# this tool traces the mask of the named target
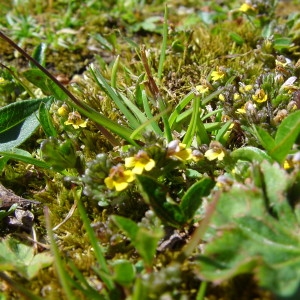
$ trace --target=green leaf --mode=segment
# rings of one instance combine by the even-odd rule
[[[282,121],[278,128],[275,139],[275,143],[274,147],[270,150],[269,154],[280,163],[282,163],[289,152],[300,133],[300,112],[299,110],[293,113],[292,113]]]
[[[45,59],[46,45],[45,43],[41,43],[36,47],[35,48],[32,56],[40,65],[45,66]],[[37,68],[36,65],[31,62],[30,61],[30,66],[33,68]]]
[[[25,163],[34,165],[45,169],[49,169],[50,167],[50,165],[46,163],[45,162],[32,157],[30,153],[21,149],[15,148],[12,149],[7,151],[0,151],[0,155],[4,157],[6,159],[12,159],[17,161],[21,161]]]
[[[47,84],[48,76],[44,74],[44,72],[39,69],[35,68],[36,69],[30,69],[23,72],[23,74],[26,79],[37,87],[40,88],[45,95],[51,95],[51,91],[48,86]]]
[[[38,110],[41,104],[44,104],[52,100],[51,96],[47,98],[30,100],[26,100],[18,102],[13,103],[4,107],[0,109],[0,151],[6,151],[18,146],[31,136],[39,125],[39,122],[36,116]]]
[[[51,116],[49,112],[49,106],[46,104],[42,104],[39,109],[39,121],[47,137],[54,136],[52,137],[57,137],[57,132],[52,122]]]
[[[0,151],[8,151],[15,147],[17,147],[20,145],[32,135],[35,131],[39,125],[39,122],[35,114],[32,114],[32,115],[28,117],[20,123],[16,124],[15,126],[8,129],[7,130],[0,133]]]
[[[272,162],[272,158],[269,156],[268,156],[266,152],[258,148],[250,146],[246,147],[244,147],[234,150],[230,155],[233,159],[238,160],[242,160],[251,162],[258,161],[256,162],[261,162],[264,160],[268,160],[266,161]]]
[[[0,109],[0,133],[4,132],[15,126],[19,124],[38,110],[41,103],[45,103],[53,99],[50,97],[46,98],[41,99],[25,100],[21,101],[10,104]]]
[[[175,227],[181,226],[187,222],[187,220],[180,206],[179,205],[168,200],[168,190],[162,185],[152,178],[147,176],[141,175],[136,176],[144,199],[146,203],[148,203],[153,209],[156,214],[163,222]]]
[[[273,149],[275,145],[275,141],[274,140],[268,132],[261,128],[257,126],[255,126],[256,133],[257,137],[259,140],[261,144],[267,151],[268,152],[272,149]]]
[[[18,206],[20,204],[16,203],[12,205],[9,209],[10,210],[5,211],[7,210],[0,210],[0,221],[4,218],[12,214]]]
[[[36,276],[40,269],[44,268],[52,264],[54,258],[47,252],[41,253],[34,255],[34,247],[23,244],[16,240],[12,238],[8,238],[0,242],[0,271],[14,271],[19,273],[20,275],[29,280]]]
[[[189,220],[193,218],[196,211],[198,209],[202,202],[202,198],[208,195],[213,187],[214,187],[214,181],[207,177],[206,178],[202,178],[202,179],[191,186],[184,195],[181,201],[180,206],[186,220]]]
[[[154,232],[146,229],[147,228],[140,227],[133,221],[127,218],[119,216],[114,215],[112,218],[114,222],[118,225],[118,227],[124,231],[131,241],[132,244],[136,249],[143,259],[146,265],[151,266],[155,255],[158,242],[162,237],[163,233],[161,229],[157,228]]]
[[[121,259],[113,261],[113,268],[114,274],[113,279],[118,283],[122,285],[127,286],[131,284],[134,280],[136,275],[135,269],[131,262],[130,262],[126,260]]]

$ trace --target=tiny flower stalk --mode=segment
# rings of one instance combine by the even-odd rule
[[[120,164],[116,166],[114,166],[110,169],[109,176],[104,179],[104,183],[106,184],[107,188],[113,190],[114,188],[117,192],[122,191],[127,188],[130,182],[134,181],[135,177],[134,178],[134,173],[130,170],[125,170],[124,166]]]

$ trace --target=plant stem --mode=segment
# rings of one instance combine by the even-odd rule
[[[68,276],[69,276],[66,271],[63,262],[61,258],[61,255],[55,241],[52,229],[49,213],[49,208],[46,206],[44,209],[45,220],[47,232],[50,241],[50,245],[51,251],[54,257],[54,261],[57,273],[60,280],[60,282],[68,300],[75,300],[75,298],[69,283]]]

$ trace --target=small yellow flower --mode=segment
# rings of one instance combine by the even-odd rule
[[[223,103],[225,100],[225,96],[222,94],[221,93],[218,97],[220,101],[221,100]]]
[[[186,144],[183,144],[178,141],[178,140],[174,140],[170,142],[167,147],[167,155],[170,157],[174,157],[180,160],[185,161],[191,159],[192,159],[192,150],[190,149],[186,149]]]
[[[293,162],[290,160],[285,160],[283,164],[283,168],[286,170],[293,168]]]
[[[217,70],[212,72],[211,75],[211,77],[213,81],[217,81],[223,78],[225,75],[226,74],[224,68],[218,67],[217,66]]]
[[[205,93],[209,91],[209,87],[201,84],[202,85],[197,85],[196,88],[197,91],[204,94]]]
[[[2,77],[0,77],[0,84],[4,84],[6,82],[4,78]]]
[[[141,150],[134,156],[132,157],[125,158],[125,167],[129,168],[133,168],[132,171],[135,174],[142,174],[142,173],[144,170],[149,171],[155,166],[155,162],[153,159],[149,158],[148,154],[145,151]]]
[[[239,114],[246,114],[245,106],[243,106],[235,111],[238,113]]]
[[[246,85],[242,83],[240,83],[239,92],[244,93],[246,93],[253,89],[253,86],[251,85]]]
[[[130,170],[125,170],[123,165],[119,164],[120,165],[115,166],[110,169],[109,176],[104,179],[104,182],[109,189],[114,189],[117,191],[121,191],[127,188],[129,183],[133,181],[135,179],[134,176],[133,172]]]
[[[63,123],[66,125],[72,125],[75,129],[79,129],[77,128],[81,127],[83,128],[87,126],[87,120],[82,120],[81,115],[77,112],[76,111],[74,112],[69,113],[68,118],[68,120]]]
[[[233,99],[235,100],[235,101],[240,99],[241,98],[239,93],[234,93]]]
[[[65,104],[64,104],[59,108],[58,108],[57,112],[60,116],[65,117],[69,114],[69,110],[67,105]]]
[[[218,142],[216,141],[214,141],[210,143],[210,149],[206,151],[204,156],[209,160],[211,161],[217,159],[220,161],[225,157],[225,152],[223,146]]]
[[[254,12],[255,10],[255,8],[251,5],[247,3],[243,3],[239,9],[239,11],[246,13],[246,12],[250,11]]]
[[[192,160],[195,162],[197,162],[203,159],[204,157],[204,156],[201,151],[200,151],[196,149],[192,151]]]
[[[252,95],[253,100],[257,102],[257,103],[261,103],[267,101],[268,97],[268,96],[263,89],[257,89],[254,95]]]

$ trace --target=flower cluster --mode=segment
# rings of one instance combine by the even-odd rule
[[[131,182],[135,181],[135,175],[139,175],[146,172],[153,170],[156,165],[156,163],[154,159],[150,157],[146,150],[139,150],[136,154],[130,157],[125,158],[124,165],[120,164],[111,168],[108,175],[104,180],[104,182],[107,188],[112,190],[114,189],[119,192],[125,190]],[[169,158],[186,162],[185,161],[193,159],[195,161],[199,160],[199,156],[193,154],[191,149],[186,147],[186,145],[177,140],[173,140],[167,145],[165,154],[165,158]]]
[[[149,171],[153,169],[155,165],[155,161],[149,157],[146,151],[140,150],[137,154],[132,157],[125,158],[125,166],[118,164],[117,166],[113,166],[110,170],[108,177],[105,178],[104,182],[109,189],[114,189],[117,191],[121,191],[127,188],[130,182],[133,182],[135,178],[135,174],[141,174],[145,171]],[[128,168],[126,171],[125,167]]]

